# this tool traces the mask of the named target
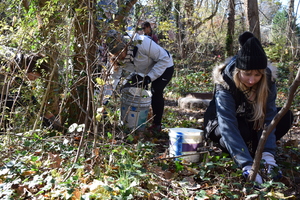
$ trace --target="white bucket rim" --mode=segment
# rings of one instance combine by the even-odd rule
[[[170,128],[169,135],[174,134],[178,135],[179,134],[193,135],[193,134],[197,135],[195,134],[199,135],[197,134],[201,133],[199,134],[203,133],[203,130],[199,129],[191,128]]]
[[[148,98],[152,96],[152,95],[151,91],[143,89],[144,88],[130,87],[129,86],[128,93],[133,96],[137,96],[145,98]]]

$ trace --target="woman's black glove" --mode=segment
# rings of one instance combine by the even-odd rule
[[[131,78],[131,85],[137,87],[147,88],[148,84],[151,83],[151,78],[148,76],[143,77],[137,74],[135,75]]]

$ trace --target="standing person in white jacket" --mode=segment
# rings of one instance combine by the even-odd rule
[[[107,34],[107,44],[110,60],[112,67],[110,79],[111,79],[114,90],[121,77],[123,69],[131,73],[125,86],[148,88],[148,84],[151,84],[152,101],[151,104],[154,116],[152,125],[147,129],[153,133],[159,133],[161,130],[161,124],[164,107],[164,99],[163,95],[164,89],[171,79],[174,71],[174,65],[172,57],[169,52],[164,49],[147,36],[135,33],[133,34],[122,34],[114,30],[110,30]]]

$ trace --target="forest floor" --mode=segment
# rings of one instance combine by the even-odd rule
[[[300,135],[299,116],[296,116],[293,127],[291,128],[289,133],[284,136],[278,143],[278,153],[277,162],[282,168],[283,174],[286,176],[280,181],[288,187],[283,191],[285,197],[282,199],[300,199],[300,173],[298,169],[298,171],[288,169],[284,166],[298,166],[299,170],[300,163],[299,151],[300,147]],[[195,119],[199,121],[203,121],[203,115],[205,110],[201,110],[185,109],[179,108],[178,104],[176,100],[166,99],[165,104],[165,116],[170,112],[175,116],[181,119]],[[190,171],[186,174],[183,173],[181,178],[189,183],[189,188],[186,189],[190,192],[190,196],[194,196],[192,193],[198,192],[204,188],[207,194],[212,194],[217,193],[215,188],[213,186],[209,188],[207,186],[207,181],[200,181],[195,180],[195,176],[197,172],[193,172]],[[168,154],[166,147],[169,143],[169,139],[165,139],[157,142],[161,144],[161,148],[157,148],[157,154],[160,155],[159,158],[164,158],[169,156],[163,154]],[[209,182],[211,184],[221,185],[225,180],[220,179]],[[240,184],[241,179],[237,178],[227,177],[234,182],[239,182]],[[167,180],[166,176],[166,172],[162,173],[161,171],[162,180]],[[220,165],[220,173],[224,173],[223,175],[226,176],[223,167]],[[217,147],[213,147],[217,155],[220,151]],[[163,133],[168,134],[168,128],[165,128]],[[188,127],[191,128],[201,128],[201,124],[200,127]],[[181,187],[177,192],[180,193]],[[164,138],[168,138],[166,134]],[[172,189],[176,191],[176,187]],[[205,149],[211,148],[210,146]],[[246,197],[241,199],[247,199]]]
[[[79,126],[69,133],[52,135],[52,132],[36,132],[41,134],[8,134],[1,135],[0,146],[0,153],[2,162],[0,162],[0,199],[110,199],[161,200],[203,200],[216,199],[223,200],[234,199],[238,200],[263,199],[273,200],[278,199],[300,199],[300,158],[299,141],[300,135],[299,116],[296,117],[294,125],[288,134],[278,142],[278,149],[276,159],[285,177],[278,182],[273,182],[264,175],[266,182],[261,189],[256,189],[251,183],[247,183],[242,176],[242,172],[229,156],[223,155],[221,150],[211,143],[202,142],[198,161],[193,163],[182,160],[175,160],[170,154],[169,129],[175,127],[202,129],[204,109],[184,109],[179,107],[176,99],[167,98],[163,120],[164,128],[161,135],[151,135],[145,131],[140,135],[126,135],[122,128],[117,126],[118,122],[107,118],[102,119],[108,124],[99,136],[91,134],[87,137],[83,137],[82,127]]]

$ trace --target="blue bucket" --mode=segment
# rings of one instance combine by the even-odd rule
[[[174,157],[187,154],[194,154],[198,152],[202,142],[203,142],[204,133],[203,130],[190,128],[171,128],[169,132],[169,139],[170,143],[169,150],[170,157]],[[196,155],[187,156],[183,156],[182,159],[188,162],[198,162],[200,158],[200,154],[196,154]]]

